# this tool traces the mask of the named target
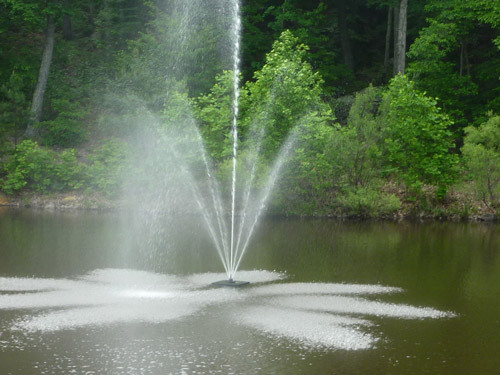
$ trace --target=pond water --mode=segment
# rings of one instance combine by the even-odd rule
[[[115,212],[60,212],[0,209],[0,374],[406,374],[492,374],[500,372],[500,228],[497,224],[465,223],[438,223],[341,222],[333,220],[306,220],[264,219],[235,278],[252,282],[248,287],[237,289],[211,287],[210,283],[224,278],[222,265],[201,224],[195,217],[169,217],[151,228],[133,216]]]

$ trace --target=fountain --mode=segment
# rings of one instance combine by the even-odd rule
[[[136,145],[137,153],[132,159],[139,160],[138,170],[144,170],[144,164],[155,165],[152,169],[142,173],[149,174],[154,181],[153,189],[146,194],[135,192],[129,195],[145,195],[146,204],[149,208],[143,221],[148,221],[161,233],[160,222],[157,217],[160,211],[188,212],[201,217],[225,270],[227,279],[213,283],[214,286],[225,286],[236,287],[248,285],[248,282],[235,280],[235,276],[271,194],[280,173],[293,147],[294,139],[293,135],[283,143],[267,176],[267,180],[258,193],[251,188],[256,182],[259,151],[264,138],[264,130],[260,129],[252,131],[257,134],[254,147],[247,163],[248,178],[243,182],[239,172],[243,166],[239,164],[238,123],[239,119],[241,32],[241,17],[240,0],[218,0],[213,6],[216,12],[224,14],[230,20],[229,51],[223,51],[231,61],[225,64],[231,68],[232,81],[231,150],[231,167],[229,187],[225,189],[216,176],[214,163],[211,159],[187,96],[170,94],[167,106],[175,107],[177,112],[172,116],[159,119],[150,113],[142,115],[141,124],[148,124],[149,135],[143,128],[137,137],[143,144]],[[191,19],[196,11],[191,3],[173,1],[174,7],[181,15],[181,25],[177,42],[182,50],[184,44],[188,43],[189,33],[193,23]],[[183,70],[183,62],[177,57],[170,70],[175,73]],[[179,87],[174,83],[169,91],[179,93]],[[158,233],[152,232],[151,237],[157,237]],[[129,185],[138,185],[134,179]],[[144,201],[138,207],[144,207]],[[142,150],[147,150],[147,157]],[[223,199],[224,190],[227,198]]]

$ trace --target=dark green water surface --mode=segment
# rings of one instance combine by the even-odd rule
[[[299,340],[267,334],[247,327],[229,323],[214,309],[164,323],[123,322],[106,325],[76,327],[48,332],[26,332],[11,328],[27,316],[45,312],[11,308],[0,310],[0,374],[269,374],[470,374],[500,374],[500,225],[477,223],[442,223],[342,222],[331,220],[305,220],[265,219],[260,225],[241,266],[243,270],[265,270],[286,273],[286,282],[376,284],[402,288],[403,292],[383,297],[384,302],[422,306],[455,313],[457,317],[442,319],[390,319],[376,316],[371,318],[372,325],[364,329],[379,340],[372,348],[360,350],[346,350],[306,345]],[[145,227],[137,218],[121,213],[102,213],[78,211],[58,212],[0,209],[0,277],[74,279],[98,269],[129,269],[181,276],[209,272],[223,272],[221,263],[201,223],[194,217],[167,218],[153,227]],[[14,292],[0,291],[5,296]]]

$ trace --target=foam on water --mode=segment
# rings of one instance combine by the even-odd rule
[[[75,286],[75,282],[70,280],[60,279],[53,279],[31,278],[20,278],[16,277],[10,278],[4,277],[0,277],[0,291],[40,291],[58,289],[70,289]]]
[[[166,275],[137,270],[123,269],[97,269],[81,277],[80,280],[88,281],[93,283],[110,284],[115,286],[120,285],[144,285],[149,287],[160,286],[172,287],[174,285],[181,288],[182,282],[177,276]]]
[[[210,283],[224,277],[224,273],[208,273],[183,276],[173,276],[133,270],[102,269],[93,271],[74,280],[60,279],[0,278],[0,310],[22,310],[11,323],[4,322],[7,330],[27,332],[45,332],[132,322],[163,323],[194,316],[210,306],[214,307],[216,316],[230,316],[235,324],[251,327],[270,335],[295,340],[304,345],[351,350],[368,349],[378,340],[363,329],[370,325],[369,316],[411,319],[454,317],[453,313],[436,310],[431,308],[388,303],[363,299],[362,295],[388,294],[403,291],[398,288],[374,285],[311,283],[282,283],[265,285],[265,283],[280,281],[285,278],[285,274],[268,271],[242,271],[237,274],[252,284],[243,289],[223,288],[211,288]]]
[[[261,296],[270,295],[282,295],[313,294],[365,294],[385,294],[399,292],[403,290],[399,288],[375,285],[349,284],[308,283],[283,283],[264,286],[252,290],[252,294]]]
[[[312,346],[319,346],[350,350],[368,349],[378,340],[367,333],[362,332],[356,327],[362,325],[369,325],[368,321],[352,318],[321,313],[315,313],[285,309],[274,308],[265,306],[260,307],[254,307],[237,312],[234,316],[235,320],[241,324],[248,325],[256,329],[272,334],[297,340],[304,344]]]
[[[287,307],[295,309],[350,314],[372,315],[408,319],[435,318],[442,318],[455,316],[451,313],[437,310],[431,308],[415,307],[407,305],[385,303],[356,298],[341,296],[303,296],[285,297],[279,297],[273,300],[273,303],[281,307]]]

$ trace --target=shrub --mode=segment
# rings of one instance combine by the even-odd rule
[[[469,127],[465,129],[466,135],[462,149],[463,156],[467,171],[473,182],[473,186],[476,196],[484,201],[485,203],[498,201],[500,194],[500,116],[494,116],[477,128],[473,127]]]
[[[52,150],[40,147],[35,141],[29,140],[25,140],[19,144],[10,160],[5,166],[6,175],[0,186],[8,194],[12,194],[23,189],[36,191],[42,193],[50,191],[76,190],[82,187],[85,181],[86,166],[78,161],[76,155],[76,151],[72,149],[65,150],[60,154]]]
[[[55,167],[55,172],[59,188],[58,190],[62,190],[66,189],[77,190],[84,187],[87,170],[87,166],[77,160],[77,155],[75,149],[67,149],[62,152],[59,157],[59,161]]]
[[[392,194],[386,194],[371,188],[359,187],[354,187],[348,188],[337,198],[342,210],[347,215],[366,217],[375,217],[393,214],[395,212],[401,207],[401,203],[398,197]]]
[[[55,172],[56,157],[54,152],[41,148],[35,141],[29,140],[25,140],[18,145],[14,154],[7,166],[7,175],[3,182],[2,187],[5,192],[11,194],[24,188],[32,189],[41,192],[46,191],[51,186]]]

